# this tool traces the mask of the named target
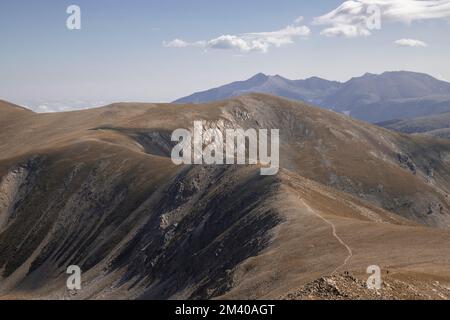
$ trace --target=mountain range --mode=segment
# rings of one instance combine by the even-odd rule
[[[234,98],[206,104],[182,104],[118,103],[95,109],[61,113],[39,114],[0,100],[0,299],[370,299],[449,299],[450,292],[450,141],[427,136],[405,135],[301,102],[263,94],[248,94]],[[202,121],[205,127],[223,132],[227,128],[280,129],[280,173],[274,176],[260,176],[260,165],[173,165],[170,156],[172,147],[171,132],[178,128],[192,129],[193,121]],[[67,267],[78,265],[82,271],[82,290],[74,291],[66,289]],[[381,267],[383,287],[377,291],[367,289],[367,268],[374,265]],[[314,89],[321,80],[313,79]]]
[[[378,75],[368,73],[360,77],[353,78],[346,82],[331,81],[315,77],[304,80],[289,80],[278,75],[270,76],[260,73],[245,81],[239,81],[209,90],[193,94],[175,101],[175,103],[205,103],[229,98],[253,92],[270,94],[291,99],[298,100],[346,114],[358,119],[374,123],[398,119],[407,119],[446,112],[450,112],[450,83],[436,79],[428,75],[414,72],[399,71],[397,72],[388,72]]]

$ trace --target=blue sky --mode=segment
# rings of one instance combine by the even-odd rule
[[[384,0],[377,0],[380,4],[382,28],[367,34],[352,6],[339,7],[346,1],[254,0],[145,0],[79,0],[65,1],[43,0],[37,1],[5,0],[0,2],[0,98],[35,108],[46,106],[51,109],[78,108],[119,101],[169,102],[187,94],[249,77],[259,72],[282,75],[294,79],[316,76],[343,81],[366,72],[379,73],[392,70],[408,70],[425,72],[442,79],[450,79],[450,45],[449,0],[439,1],[440,6],[436,8],[418,5],[416,0],[394,0],[400,7],[382,5]],[[73,3],[81,8],[81,30],[67,30],[66,25],[66,8]],[[364,8],[370,0],[358,0],[350,4]],[[174,39],[179,39],[178,45],[172,45]],[[322,16],[333,11],[333,16]],[[285,35],[293,30],[294,35]]]

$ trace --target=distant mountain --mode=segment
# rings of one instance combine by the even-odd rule
[[[252,92],[270,94],[292,99],[299,100],[349,115],[359,119],[371,122],[378,122],[396,119],[411,118],[450,111],[450,83],[438,80],[426,74],[403,71],[396,72],[386,72],[380,75],[368,73],[360,77],[355,77],[344,83],[314,77],[304,80],[290,80],[277,75],[272,77],[261,73],[245,81],[234,82],[224,86],[201,92],[179,99],[174,103],[204,103],[233,97]]]
[[[402,72],[386,72],[380,75],[370,74],[366,74],[361,77],[353,78],[344,84],[339,91],[324,99],[323,105],[329,107],[338,112],[345,112],[355,118],[371,122],[377,122],[386,121],[394,119],[407,119],[450,111],[450,83],[438,80],[428,75],[419,73],[400,71]]]
[[[278,75],[270,76],[260,73],[247,80],[235,82],[216,88],[201,92],[195,93],[191,95],[175,101],[175,103],[204,103],[226,99],[249,93],[265,93],[292,99],[310,102],[321,102],[324,96],[327,96],[338,90],[343,85],[335,81],[330,81],[316,77],[311,78],[304,80],[290,80]]]
[[[403,120],[393,120],[385,122],[378,123],[378,125],[386,128],[400,132],[411,134],[424,134],[436,137],[443,138],[450,138],[450,112],[446,113],[429,116]]]
[[[422,117],[430,115],[436,115],[447,112],[450,112],[450,96],[427,96],[422,98],[398,100],[383,100],[376,103],[364,105],[358,108],[351,110],[352,117],[374,123],[398,119],[413,119],[418,117]]]
[[[399,72],[386,72],[380,75],[372,74],[368,73],[360,77],[352,78],[341,87],[339,91],[324,99],[324,104],[333,107],[336,111],[352,110],[356,109],[362,105],[368,105],[385,101],[393,101],[405,99],[414,99],[435,96],[450,96],[450,83],[438,80],[428,75],[419,73],[401,71]]]

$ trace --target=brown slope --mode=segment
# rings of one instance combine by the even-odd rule
[[[3,100],[0,100],[0,109],[2,113],[2,115],[6,115],[9,113],[26,113],[30,114],[34,113],[32,111],[28,109]]]
[[[450,175],[449,166],[450,143],[432,139],[404,136],[339,115],[300,103],[263,95],[249,95],[241,98],[205,105],[118,104],[93,110],[28,117],[17,123],[17,127],[10,127],[0,133],[1,142],[0,153],[2,157],[8,157],[45,147],[51,148],[86,139],[92,139],[129,147],[138,151],[144,151],[164,155],[170,148],[170,132],[177,127],[191,127],[194,120],[206,120],[215,125],[221,120],[222,124],[245,127],[280,128],[282,145],[281,156],[282,166],[303,176],[351,193],[409,218],[434,226],[449,226],[449,205],[448,201]]]
[[[298,299],[343,299],[347,298],[362,299],[443,299],[438,294],[450,297],[449,252],[450,233],[420,226],[352,197],[295,175],[284,170],[281,175],[282,185],[276,201],[285,222],[277,227],[272,245],[256,257],[249,259],[240,265],[234,274],[233,290],[220,298],[244,298],[275,299],[283,298]],[[372,265],[378,265],[382,271],[383,289],[377,293],[361,287],[368,277],[365,270]],[[316,290],[306,290],[323,279],[336,281],[330,288],[323,289],[323,285]],[[348,283],[347,272],[359,280]],[[436,280],[440,283],[440,291],[434,291]]]
[[[33,115],[33,112],[27,109],[5,101],[0,100],[0,124],[3,128],[7,128],[10,126],[15,127],[22,119]]]
[[[56,114],[30,114],[19,118],[0,130],[0,223],[0,262],[3,278],[3,294],[60,297],[66,294],[64,289],[65,269],[70,264],[82,264],[88,284],[79,297],[209,298],[218,296],[257,297],[278,297],[342,266],[338,271],[354,269],[358,274],[370,262],[397,267],[400,273],[416,270],[426,273],[426,280],[449,264],[442,254],[448,246],[448,232],[424,228],[402,218],[411,219],[420,224],[444,228],[448,227],[449,154],[450,144],[444,141],[404,136],[333,113],[295,102],[264,95],[250,95],[231,100],[205,105],[117,104],[98,109]],[[211,127],[281,128],[281,162],[286,170],[278,177],[260,177],[258,168],[222,168],[206,167],[176,168],[167,157],[170,146],[170,131],[180,127],[190,127],[195,120],[203,120]],[[357,255],[344,265],[348,250],[331,234],[330,227],[318,214],[331,217],[345,241],[350,243]],[[283,263],[278,267],[264,259],[274,256]],[[262,261],[256,269],[246,266],[255,259]],[[416,244],[404,252],[399,249],[410,243]],[[386,256],[386,248],[397,248]],[[248,288],[259,288],[253,294]]]

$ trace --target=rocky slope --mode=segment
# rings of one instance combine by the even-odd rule
[[[424,137],[407,136],[363,123],[333,112],[266,95],[254,94],[220,102],[202,105],[117,104],[91,110],[52,114],[36,114],[4,102],[0,104],[0,296],[5,299],[26,298],[142,298],[146,299],[263,298],[304,297],[296,292],[320,278],[349,271],[362,281],[367,266],[375,264],[389,270],[391,279],[414,279],[415,291],[439,280],[443,287],[450,279],[449,263],[450,225],[450,142]],[[259,166],[174,166],[169,157],[171,146],[170,135],[175,128],[190,128],[195,120],[201,120],[208,126],[222,130],[227,127],[280,129],[281,170],[277,176],[261,176]],[[65,287],[67,266],[76,264],[83,270],[83,290],[69,293]]]

